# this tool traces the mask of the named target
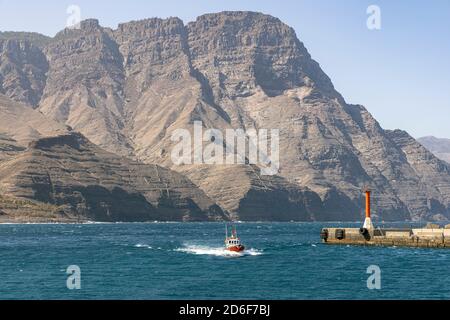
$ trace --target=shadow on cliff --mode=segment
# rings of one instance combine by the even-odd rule
[[[53,187],[50,185],[37,185],[33,187],[35,194],[35,200],[60,206],[63,208],[64,213],[77,216],[83,219],[90,219],[102,222],[134,222],[163,221],[172,221],[201,220],[205,218],[205,213],[196,205],[194,201],[187,199],[185,204],[181,206],[176,206],[172,200],[161,196],[156,206],[150,203],[148,199],[142,194],[128,191],[118,187],[110,189],[100,186],[92,185],[88,186]]]

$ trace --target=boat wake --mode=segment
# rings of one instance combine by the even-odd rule
[[[137,244],[133,247],[140,248],[154,249],[153,248],[153,247],[149,245],[145,244]]]
[[[197,255],[209,255],[223,257],[235,257],[254,256],[258,256],[263,254],[263,252],[259,250],[253,249],[249,249],[242,252],[235,252],[229,251],[221,247],[213,247],[193,245],[187,245],[181,248],[175,249],[175,251],[180,252]]]

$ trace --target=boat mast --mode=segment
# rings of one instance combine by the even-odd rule
[[[228,237],[228,226],[226,223],[225,228],[225,232],[226,236],[225,238],[227,241]]]

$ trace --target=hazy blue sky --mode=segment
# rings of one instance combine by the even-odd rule
[[[68,16],[65,9],[72,4],[80,6],[83,19],[94,17],[99,19],[102,25],[115,28],[118,23],[143,18],[177,16],[188,22],[205,13],[227,10],[246,10],[259,11],[276,16],[296,29],[299,38],[333,81],[336,87],[349,103],[364,104],[380,122],[383,127],[389,129],[399,128],[407,130],[415,137],[430,135],[450,138],[449,116],[450,112],[450,0],[421,1],[415,0],[240,0],[181,1],[169,0],[158,1],[146,0],[82,0],[64,1],[44,0],[36,1],[14,0],[0,0],[0,31],[35,31],[51,35],[64,28]],[[370,31],[366,26],[368,5],[377,5],[381,8],[382,30]]]

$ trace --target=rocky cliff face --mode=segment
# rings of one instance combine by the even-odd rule
[[[409,181],[399,180],[397,182],[399,190],[405,190],[399,195],[405,197],[404,202],[412,202],[416,205],[410,209],[417,215],[421,215],[421,213],[427,210],[438,215],[434,218],[440,219],[444,219],[443,214],[449,209],[446,205],[450,200],[449,194],[450,190],[450,167],[447,163],[440,160],[433,155],[406,132],[399,130],[387,131],[388,136],[401,148],[402,152],[414,174],[410,176]],[[422,193],[417,193],[418,189]],[[445,214],[445,218],[449,217]]]
[[[124,80],[121,54],[119,53],[117,44],[112,40],[108,30],[101,28],[96,20],[88,20],[81,23],[81,30],[71,30],[67,29],[59,33],[45,49],[49,64],[48,79],[39,108],[42,113],[52,119],[66,124],[90,138],[93,142],[114,152],[123,155],[129,155],[131,147],[128,139],[121,133],[124,126],[123,93],[123,86]]]
[[[44,137],[56,135],[66,132],[68,129],[65,125],[47,118],[41,113],[20,102],[16,102],[5,96],[0,93],[0,134],[10,139],[15,140],[19,145],[26,146],[32,141]]]
[[[262,91],[268,96],[282,95],[286,90],[304,87],[309,87],[332,95],[336,95],[330,80],[311,57],[304,46],[298,39],[293,29],[283,23],[278,19],[270,16],[252,12],[226,12],[219,14],[210,14],[199,17],[196,21],[188,24],[189,45],[192,62],[195,68],[204,75],[210,85],[214,89],[216,98],[225,96],[229,98],[247,97]]]
[[[102,28],[96,20],[83,21],[80,30],[65,30],[43,45],[36,45],[13,64],[18,71],[25,65],[32,65],[36,70],[46,70],[43,90],[36,90],[39,103],[20,98],[26,94],[7,94],[10,98],[33,105],[49,119],[69,125],[106,150],[147,163],[156,163],[180,172],[189,178],[234,218],[245,220],[326,220],[359,219],[362,214],[362,189],[368,187],[376,194],[375,214],[386,220],[450,218],[450,177],[444,164],[404,134],[385,131],[363,106],[347,104],[342,96],[335,90],[331,81],[312,58],[293,30],[275,17],[252,12],[224,12],[205,15],[186,25],[179,18],[142,20],[122,24],[115,30]],[[194,121],[202,121],[205,128],[228,129],[280,129],[280,169],[278,176],[264,177],[259,174],[259,168],[243,165],[210,166],[206,165],[175,165],[169,158],[175,143],[170,140],[175,129],[192,129]],[[48,66],[29,58],[34,49],[45,55]],[[20,92],[31,91],[25,84],[12,85]],[[40,78],[37,71],[31,79]]]
[[[46,73],[48,70],[48,63],[46,57],[39,47],[30,40],[22,39],[20,37],[16,38],[2,37],[0,33],[0,93],[12,98],[16,101],[26,103],[34,107],[39,103],[46,83]]]
[[[120,157],[102,150],[77,132],[64,135],[40,139],[33,143],[24,151],[0,163],[0,189],[3,195],[21,199],[28,199],[60,207],[63,216],[100,221],[195,221],[222,220],[227,218],[221,209],[197,187],[182,175],[156,165],[144,165]]]
[[[427,137],[419,138],[418,141],[420,143],[431,152],[435,155],[442,160],[447,161],[445,162],[450,163],[450,139],[437,138],[432,136]]]

